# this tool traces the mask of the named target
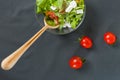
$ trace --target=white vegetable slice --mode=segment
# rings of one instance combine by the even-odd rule
[[[65,25],[64,23],[63,28],[67,28],[65,27],[71,28],[71,24],[67,22],[65,22]]]
[[[75,11],[77,12],[75,13],[79,14],[83,14],[83,10],[81,9]]]
[[[70,6],[66,8],[65,12],[69,12],[74,8]]]
[[[76,0],[75,2],[74,0],[70,2],[70,6],[74,8],[78,6],[77,5]]]
[[[54,6],[49,7],[53,10],[56,10],[56,7]]]
[[[74,1],[71,1],[69,6],[66,8],[65,12],[70,12],[73,8],[77,7],[77,5],[76,1],[72,0]]]

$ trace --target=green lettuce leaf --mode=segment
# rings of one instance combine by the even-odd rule
[[[61,9],[63,4],[63,0],[57,0],[59,10],[60,9]]]

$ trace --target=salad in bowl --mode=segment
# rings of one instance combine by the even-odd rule
[[[84,19],[85,15],[85,5],[84,0],[36,0],[36,14],[39,15],[43,14],[46,18],[47,25],[48,24],[52,26],[59,25],[59,27],[57,29],[53,30],[47,30],[53,33],[60,34],[66,34],[71,32],[75,30],[80,26]]]

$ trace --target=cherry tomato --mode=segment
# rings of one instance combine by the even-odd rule
[[[81,40],[80,38],[80,45],[85,48],[91,48],[93,44],[92,41],[92,39],[87,36],[84,36],[84,38],[83,36]]]
[[[106,32],[104,35],[104,40],[107,44],[111,45],[115,43],[116,41],[116,35],[111,32]]]
[[[83,66],[83,62],[81,58],[77,56],[73,56],[70,60],[69,63],[70,67],[74,69],[79,69]]]

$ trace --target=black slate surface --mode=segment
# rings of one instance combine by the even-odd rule
[[[63,36],[59,36],[48,33],[50,32],[45,32],[29,49],[22,57],[14,67],[9,71],[5,71],[0,68],[0,80],[120,80],[120,47],[120,43],[119,45],[120,39],[120,8],[119,10],[120,4],[120,0],[84,0],[86,1],[87,11],[86,17],[84,22],[82,26],[83,28],[76,31],[68,35]],[[35,0],[0,0],[0,62],[7,56],[12,53],[12,52],[18,48],[26,41],[31,37],[41,28],[37,22],[34,13],[34,8]],[[82,69],[78,70],[77,71],[70,68],[68,64],[69,59],[74,55],[77,55],[86,58],[87,60]],[[80,35],[87,35],[91,37],[92,38],[94,43],[93,48],[88,50],[81,47],[77,41],[78,37],[82,36]],[[116,45],[114,46],[108,46],[103,40],[103,34],[108,31],[111,31],[117,35],[118,41]]]

